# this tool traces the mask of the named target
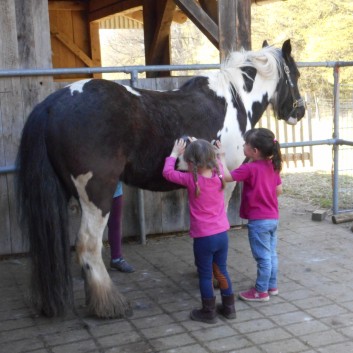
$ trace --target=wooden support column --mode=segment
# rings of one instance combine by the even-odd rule
[[[0,43],[0,69],[40,69],[51,68],[51,52],[49,32],[48,0],[0,0],[0,32],[2,36]],[[47,76],[37,77],[0,77],[0,167],[14,165],[24,122],[25,122],[29,113],[39,101],[52,91],[52,78]],[[18,226],[18,215],[16,211],[16,196],[14,192],[14,174],[0,175],[0,254],[20,253],[29,250],[24,248],[20,230]]]
[[[176,6],[173,0],[144,0],[143,12],[144,32],[145,53],[146,61],[146,65],[170,65],[171,61],[170,34],[170,29],[174,13]],[[162,71],[160,72],[149,72],[145,75],[150,78],[155,77],[166,77],[170,76],[170,71]]]
[[[96,21],[92,21],[94,22],[90,22],[90,29],[91,49],[92,63],[93,67],[100,67],[101,65],[101,50],[100,46],[99,29],[99,23]],[[92,75],[95,78],[102,78],[102,74],[100,73],[96,73]]]
[[[223,62],[230,52],[242,49],[249,50],[251,49],[251,0],[218,0],[218,16],[219,38],[220,61]]]

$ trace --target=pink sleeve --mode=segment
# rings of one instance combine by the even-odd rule
[[[190,174],[186,172],[182,172],[175,170],[175,168],[176,158],[172,157],[166,157],[165,162],[163,170],[163,177],[169,181],[180,185],[187,186],[190,179],[189,175]]]
[[[234,181],[243,181],[249,178],[250,174],[250,169],[247,164],[242,164],[240,167],[231,171],[230,172],[231,175]]]

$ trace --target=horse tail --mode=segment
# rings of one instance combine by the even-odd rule
[[[32,270],[31,287],[33,304],[45,315],[50,317],[63,315],[73,304],[73,297],[72,282],[70,270],[70,248],[67,205],[68,198],[58,177],[49,159],[47,151],[45,134],[48,117],[46,112],[45,101],[36,107],[28,118],[23,129],[16,162],[18,169],[16,184],[16,189],[21,230],[25,240],[29,240],[29,249],[32,262]]]

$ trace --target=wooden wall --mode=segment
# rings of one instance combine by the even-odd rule
[[[47,0],[0,0],[0,31],[1,35],[0,46],[0,69],[51,68],[51,53],[49,33],[48,4]],[[0,78],[0,166],[10,166],[14,164],[22,128],[25,120],[34,105],[46,96],[47,92],[51,90],[52,79],[48,77],[24,77],[22,78]],[[5,254],[21,252],[23,248],[17,221],[14,198],[14,179],[12,174],[0,175],[0,253]]]
[[[99,40],[99,26],[98,22],[88,22],[88,3],[75,2],[71,1],[49,1],[50,39],[51,37],[52,58],[53,68],[60,68],[91,67],[97,67],[101,66],[101,60]],[[58,75],[53,78],[57,81],[58,80],[70,81],[93,76],[89,74],[79,74],[75,76],[69,75]],[[102,76],[96,73],[93,77],[98,78]]]

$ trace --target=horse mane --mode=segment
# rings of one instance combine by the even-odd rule
[[[242,87],[243,83],[242,75],[245,74],[249,79],[254,80],[248,75],[239,69],[243,67],[252,67],[256,69],[258,74],[266,78],[271,78],[276,80],[283,76],[283,70],[281,67],[281,51],[273,46],[267,46],[258,51],[249,51],[243,50],[230,53],[221,65],[219,72],[209,75],[210,82],[215,87],[217,87],[216,91],[222,90],[223,94],[229,90],[229,88],[233,86],[238,93]]]

